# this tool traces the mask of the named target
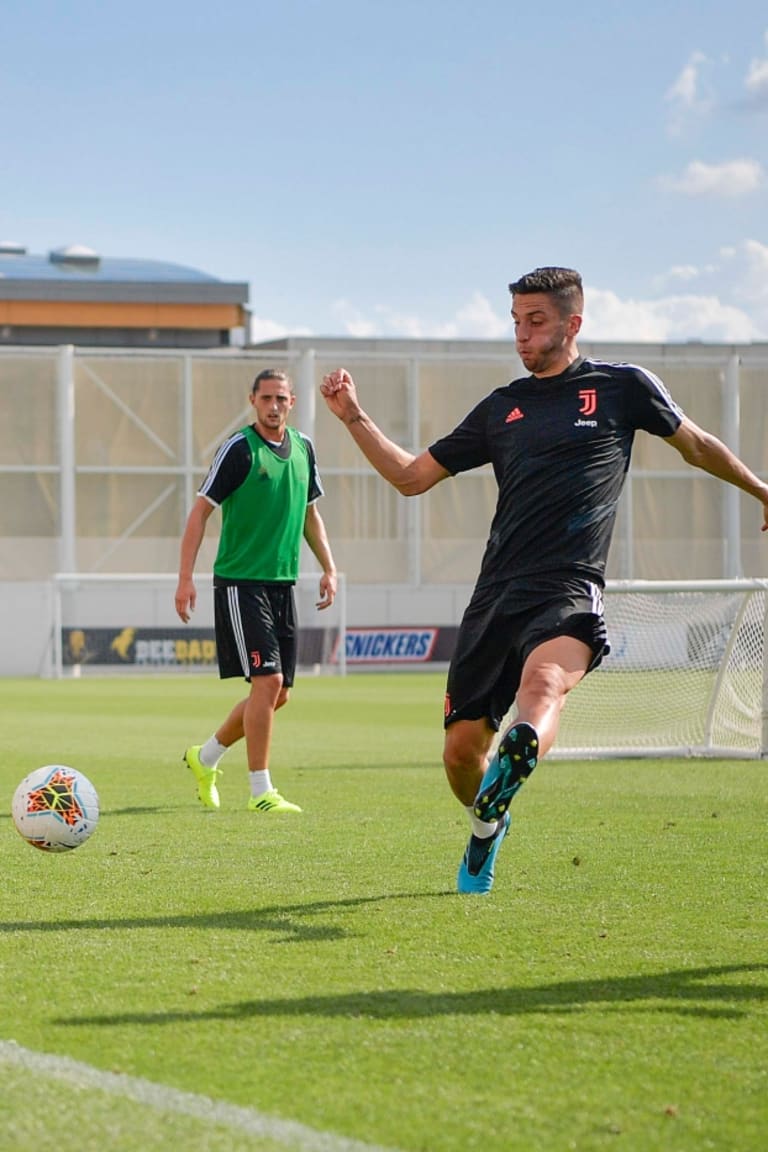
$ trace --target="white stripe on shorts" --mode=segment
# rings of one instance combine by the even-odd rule
[[[250,670],[248,656],[243,629],[239,601],[238,588],[230,585],[227,589],[227,599],[230,621],[244,676],[247,680],[250,676]]]

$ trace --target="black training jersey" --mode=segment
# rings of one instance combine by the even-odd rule
[[[453,475],[491,462],[500,490],[478,582],[482,584],[535,575],[573,573],[604,583],[606,561],[622,486],[629,466],[634,434],[638,428],[664,438],[674,434],[684,416],[659,378],[646,369],[630,364],[611,364],[581,358],[555,378],[524,377],[492,392],[449,434],[428,447],[435,460]]]

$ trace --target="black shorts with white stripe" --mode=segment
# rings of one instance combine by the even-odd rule
[[[255,676],[282,674],[284,687],[291,687],[294,683],[297,653],[297,627],[293,585],[289,583],[228,582],[216,579],[214,583],[214,614],[219,673],[221,678],[242,677],[248,681]]]
[[[476,589],[462,619],[448,675],[445,715],[445,727],[459,719],[471,720],[486,718],[497,731],[517,693],[525,661],[533,650],[546,641],[561,636],[572,636],[589,645],[593,654],[588,670],[595,669],[610,650],[603,615],[603,596],[601,587],[589,579],[570,576],[561,578],[549,575],[528,581],[517,580],[487,584]]]

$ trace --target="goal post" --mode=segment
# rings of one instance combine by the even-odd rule
[[[558,738],[547,758],[571,759],[637,757],[768,758],[768,653],[765,628],[768,621],[768,580],[736,580],[664,581],[608,581],[604,609],[612,654],[570,694],[564,708]]]
[[[50,674],[55,678],[114,673],[178,673],[217,670],[213,606],[213,577],[209,574],[196,574],[197,604],[189,624],[180,623],[173,604],[177,575],[169,573],[63,573],[53,575]],[[300,672],[346,675],[347,584],[344,573],[338,573],[336,599],[331,607],[318,611],[320,573],[300,573],[294,588],[298,620],[298,667]]]

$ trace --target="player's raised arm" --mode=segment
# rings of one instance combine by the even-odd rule
[[[329,409],[346,426],[352,437],[369,462],[379,474],[405,496],[419,495],[450,475],[427,450],[415,456],[388,439],[361,407],[358,399],[354,382],[348,371],[342,367],[324,376],[320,389]]]
[[[675,434],[667,439],[690,465],[699,468],[755,497],[763,504],[763,531],[768,531],[768,485],[763,482],[718,438],[701,428],[685,416]]]

